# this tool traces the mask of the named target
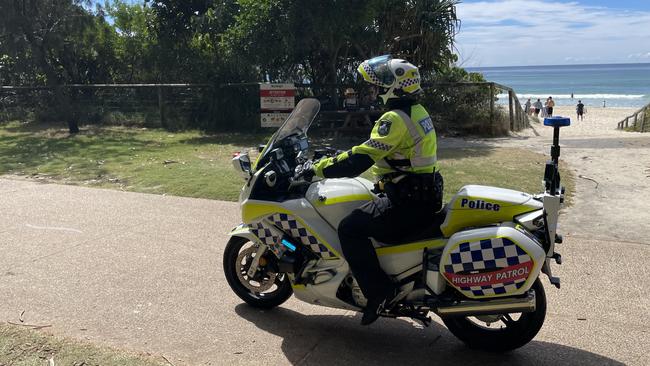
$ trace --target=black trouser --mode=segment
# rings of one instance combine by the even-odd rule
[[[396,242],[408,232],[419,230],[429,225],[434,218],[435,213],[430,202],[425,204],[416,202],[395,205],[385,196],[376,199],[355,210],[341,221],[338,228],[338,233],[343,253],[363,293],[369,299],[384,296],[392,281],[381,268],[375,250],[369,236],[381,242]]]

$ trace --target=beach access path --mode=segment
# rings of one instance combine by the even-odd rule
[[[567,162],[576,177],[576,198],[572,207],[564,211],[561,219],[562,231],[568,235],[610,241],[624,241],[646,245],[650,244],[650,134],[616,130],[617,122],[634,113],[636,109],[626,108],[589,108],[584,121],[577,121],[574,107],[556,107],[554,115],[571,117],[572,125],[561,129],[560,136],[561,154],[560,159]],[[525,130],[509,139],[499,139],[489,142],[502,146],[522,147],[550,155],[553,128],[533,123],[533,128]]]
[[[589,119],[562,130],[562,156],[577,173],[596,181],[578,178],[575,205],[563,212],[562,223],[566,241],[557,248],[563,254],[564,264],[553,268],[563,281],[559,291],[543,279],[549,301],[545,326],[531,344],[503,356],[468,350],[436,320],[427,330],[409,320],[382,319],[368,327],[360,327],[358,314],[309,305],[292,299],[275,310],[261,311],[243,305],[226,284],[221,264],[228,231],[241,221],[236,203],[105,190],[16,180],[0,179],[0,321],[52,326],[41,331],[108,346],[149,354],[177,365],[295,364],[358,365],[392,364],[481,365],[516,364],[553,365],[650,365],[649,338],[650,239],[644,237],[648,232],[648,179],[643,171],[650,160],[650,135],[620,132],[590,111]],[[548,153],[550,142],[549,127],[538,126],[514,137],[487,141],[496,146],[517,146]],[[469,146],[486,141],[441,139],[441,144]]]

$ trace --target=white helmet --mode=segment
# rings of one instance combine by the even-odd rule
[[[372,58],[361,63],[357,69],[366,82],[388,89],[385,93],[380,95],[385,103],[392,98],[399,98],[408,95],[414,95],[423,91],[420,85],[420,75],[417,67],[405,60],[401,59],[393,59],[391,55],[385,55]]]

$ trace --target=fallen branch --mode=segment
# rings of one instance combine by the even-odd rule
[[[168,363],[173,366],[175,366],[172,362],[163,355],[161,355],[164,360]]]
[[[595,189],[597,189],[599,185],[599,182],[594,179],[581,175],[578,175],[578,177],[583,179],[592,181],[592,182],[596,183]]]
[[[25,324],[17,323],[9,321],[6,323],[13,325],[28,327],[29,327],[35,330],[51,327],[53,325],[43,325]]]

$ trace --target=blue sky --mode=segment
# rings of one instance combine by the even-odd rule
[[[456,42],[462,66],[494,66],[572,64],[650,62],[650,0],[618,0],[614,1],[594,0],[561,1],[545,0],[465,0],[456,7],[462,23]]]

